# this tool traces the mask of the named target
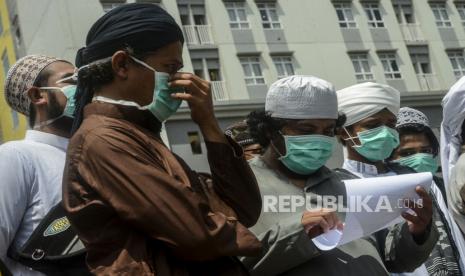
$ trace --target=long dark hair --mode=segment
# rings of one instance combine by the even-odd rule
[[[71,133],[74,134],[79,128],[82,123],[84,115],[84,107],[91,102],[95,92],[105,85],[113,81],[114,78],[112,65],[110,57],[90,63],[91,64],[81,67],[78,72],[77,79],[77,88],[75,96],[75,101],[76,105],[73,124]],[[148,56],[148,52],[142,53],[135,52],[133,48],[128,46],[121,50],[123,50],[132,56],[136,57],[137,59],[144,60]]]

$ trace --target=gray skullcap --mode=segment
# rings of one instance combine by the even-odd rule
[[[338,119],[337,96],[333,85],[325,80],[312,76],[301,76],[297,75],[280,79],[271,85],[266,96],[265,110],[271,113],[272,117],[287,119]]]
[[[20,59],[9,69],[4,86],[5,96],[6,101],[12,109],[29,117],[29,107],[31,102],[27,94],[27,92],[32,86],[43,69],[53,62],[60,61],[59,59],[42,55],[29,55]]]
[[[397,117],[397,119],[396,128],[411,125],[421,125],[429,128],[429,121],[425,114],[415,109],[407,107],[402,107],[399,111]]]

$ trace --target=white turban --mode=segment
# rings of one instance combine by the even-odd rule
[[[271,85],[266,96],[265,110],[271,113],[272,117],[287,119],[338,119],[337,96],[334,87],[331,83],[313,76],[299,76],[297,75],[284,78],[277,81]]]
[[[446,185],[449,183],[449,176],[460,155],[461,139],[461,127],[465,119],[465,77],[462,77],[459,81],[454,84],[444,98],[442,102],[443,112],[443,120],[441,126],[441,161],[443,178]]]
[[[349,126],[373,115],[386,108],[395,115],[398,113],[400,106],[400,92],[397,90],[387,85],[369,82],[366,82],[348,87],[338,91],[337,94],[339,106],[338,107],[339,111],[345,114],[347,118],[347,120],[344,126]]]

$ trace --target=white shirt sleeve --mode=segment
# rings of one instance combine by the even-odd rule
[[[15,149],[13,143],[8,143],[0,146],[0,258],[4,260],[8,249],[13,240],[22,220],[23,216],[28,205],[31,182],[32,167],[29,161],[24,158],[19,151]]]
[[[455,165],[450,176],[449,182],[446,186],[449,210],[458,226],[459,226],[462,232],[465,233],[465,208],[464,203],[465,199],[461,198],[461,191],[465,185],[465,154],[462,154]]]

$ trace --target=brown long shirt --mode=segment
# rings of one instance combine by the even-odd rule
[[[69,218],[88,250],[87,263],[93,273],[100,275],[216,275],[248,275],[235,256],[252,255],[260,252],[261,244],[247,228],[257,221],[261,208],[261,197],[255,178],[242,155],[242,149],[229,139],[229,144],[206,142],[214,189],[224,203],[231,207],[236,217],[226,215],[227,210],[212,210],[207,197],[203,194],[197,173],[191,170],[183,161],[164,146],[158,135],[153,132],[154,118],[150,113],[130,107],[95,102],[86,106],[82,125],[70,141],[63,183],[63,202]]]

